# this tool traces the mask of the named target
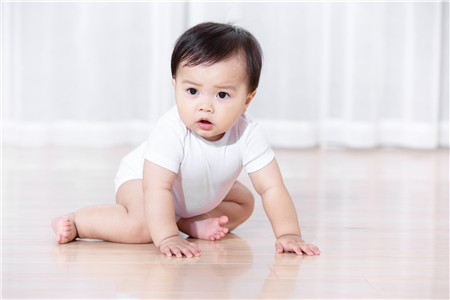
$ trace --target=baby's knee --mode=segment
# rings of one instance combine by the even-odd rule
[[[129,238],[131,243],[136,243],[140,244],[144,243],[148,243],[152,242],[151,236],[150,236],[147,224],[144,222],[135,221],[133,225],[132,225],[130,229]]]
[[[249,189],[244,186],[243,185],[242,198],[242,204],[248,212],[250,214],[252,214],[254,208],[255,202],[255,198],[253,194]]]
[[[247,189],[246,198],[248,199],[247,202],[248,200],[248,204],[250,207],[251,205],[252,211],[255,203],[255,198],[253,194],[250,190]]]
[[[238,181],[236,181],[225,199],[227,201],[233,202],[239,205],[241,210],[243,210],[249,214],[251,214],[253,211],[255,200],[255,198],[252,192],[244,185]]]

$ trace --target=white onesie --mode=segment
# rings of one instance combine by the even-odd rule
[[[270,163],[274,159],[274,154],[262,129],[245,114],[240,117],[237,122],[220,140],[212,142],[203,138],[187,128],[181,120],[175,106],[162,116],[155,125],[148,140],[139,146],[122,159],[115,180],[116,193],[121,184],[131,179],[142,179],[144,158],[177,174],[172,190],[175,203],[175,211],[177,218],[187,218],[199,215],[210,211],[222,202],[234,183],[243,167],[247,173],[255,172]]]

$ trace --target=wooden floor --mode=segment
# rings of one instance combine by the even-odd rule
[[[49,224],[52,217],[72,211],[87,205],[114,202],[113,177],[120,159],[130,148],[93,149],[89,148],[25,148],[3,147],[2,206],[2,298],[281,298],[438,298],[449,299],[449,206],[448,149],[432,151],[390,150],[356,151],[333,150],[276,151],[286,184],[295,201],[305,239],[319,245],[322,254],[318,257],[296,256],[292,254],[275,254],[273,233],[259,201],[251,219],[224,239],[216,242],[196,241],[203,252],[201,257],[189,259],[168,258],[160,255],[153,244],[138,245],[116,244],[97,241],[79,241],[63,245],[56,244]],[[242,173],[241,180],[250,187],[248,176]]]

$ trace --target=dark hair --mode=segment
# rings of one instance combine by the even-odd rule
[[[175,78],[178,67],[181,62],[186,62],[185,66],[210,65],[218,62],[223,61],[236,55],[242,55],[246,62],[247,68],[248,85],[251,93],[257,88],[261,71],[262,63],[262,50],[256,38],[248,31],[240,27],[228,24],[205,22],[197,25],[189,29],[178,38],[173,51],[171,61],[171,67],[172,77]]]

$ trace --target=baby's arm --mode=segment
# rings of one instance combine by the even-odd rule
[[[143,185],[144,193],[144,206],[147,222],[152,240],[162,253],[168,256],[176,255],[178,258],[184,255],[188,257],[199,256],[200,251],[196,245],[187,241],[179,236],[179,231],[176,222],[174,203],[171,191],[175,178],[176,174],[164,168],[149,161],[145,160],[144,167]]]
[[[263,168],[255,172],[249,174],[252,182],[257,192],[262,198],[263,206],[272,226],[275,235],[277,239],[276,246],[277,253],[288,252],[294,252],[300,255],[304,252],[309,255],[320,254],[319,249],[315,245],[306,243],[301,237],[301,232],[295,207],[289,194],[284,184],[276,158],[273,161]]]

